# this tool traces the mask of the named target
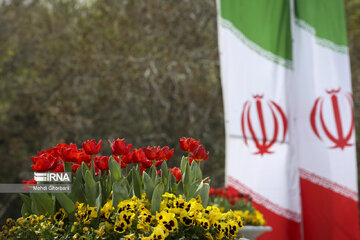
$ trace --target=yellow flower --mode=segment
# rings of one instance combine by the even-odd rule
[[[91,207],[87,206],[87,214],[88,218],[96,218],[97,216],[97,214],[96,207]]]
[[[176,199],[176,196],[174,194],[167,192],[165,192],[162,196],[162,197],[172,199]]]
[[[62,208],[60,208],[58,212],[56,212],[53,218],[54,218],[55,222],[63,221],[66,216],[66,213],[64,209]]]
[[[112,204],[112,200],[110,200],[101,208],[100,213],[100,218],[104,219],[108,219],[110,216],[111,212],[113,209]]]
[[[204,230],[208,231],[206,230],[209,230],[210,226],[210,223],[207,219],[203,218],[199,218],[201,219],[197,219],[197,221],[200,227],[201,226]]]
[[[175,230],[177,228],[178,224],[177,220],[174,213],[168,213],[166,212],[162,214],[163,218],[158,222],[167,230],[165,231],[171,232]]]
[[[119,213],[119,214],[123,211],[128,211],[135,212],[135,203],[134,201],[130,199],[131,200],[126,200],[121,202],[118,204],[117,213]]]
[[[166,232],[161,228],[159,227],[155,227],[153,233],[151,234],[149,239],[154,240],[162,240],[166,238],[167,236]]]
[[[121,221],[117,221],[114,226],[114,231],[120,233],[126,232],[125,231],[127,227],[127,225],[125,221],[123,220],[119,220]]]
[[[185,209],[187,206],[187,202],[183,199],[182,195],[178,195],[180,196],[176,199],[175,199],[173,203],[175,208]]]
[[[180,220],[185,226],[189,226],[193,224],[193,219],[189,217],[186,211],[182,211],[180,214]]]
[[[14,223],[14,222],[12,218],[8,218],[6,219],[6,223],[8,226],[12,226]]]
[[[120,214],[120,220],[121,220],[125,221],[128,226],[131,226],[132,224],[132,220],[134,219],[135,215],[134,213],[126,211],[122,211]]]
[[[87,231],[90,230],[86,227],[83,228],[83,233],[89,232]]]
[[[237,235],[239,227],[237,222],[233,221],[229,221],[228,223],[229,233],[230,236],[235,237]]]
[[[143,229],[149,232],[150,226],[151,221],[152,223],[153,217],[149,211],[150,210],[145,209],[139,213],[139,219],[137,227],[139,229]]]

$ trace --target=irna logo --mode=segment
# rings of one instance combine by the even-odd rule
[[[34,172],[34,180],[38,182],[70,182],[71,177],[71,173],[66,172],[56,173],[42,173]]]

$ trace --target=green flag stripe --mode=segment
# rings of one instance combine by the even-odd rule
[[[222,18],[230,22],[237,29],[249,40],[253,42],[265,50],[270,52],[277,56],[286,60],[292,60],[292,42],[290,24],[290,11],[289,0],[221,0],[220,5],[220,12]]]
[[[332,48],[336,48],[336,44],[338,49],[333,50],[343,51],[340,49],[347,49],[347,43],[346,26],[344,4],[343,0],[295,0],[295,15],[297,19],[296,22],[299,26],[304,28],[313,34],[318,38],[323,40],[317,41],[322,45]]]

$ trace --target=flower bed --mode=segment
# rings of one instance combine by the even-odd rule
[[[71,193],[30,193],[30,195],[21,194],[23,201],[21,212],[23,217],[16,220],[8,219],[7,224],[0,233],[3,238],[32,239],[146,239],[233,239],[237,237],[239,228],[244,227],[240,214],[231,210],[223,212],[216,206],[208,205],[210,185],[210,178],[204,178],[198,162],[207,160],[209,156],[201,142],[190,138],[181,138],[179,141],[181,149],[188,153],[181,160],[180,167],[169,169],[166,162],[172,157],[174,150],[166,146],[162,148],[158,146],[134,149],[122,139],[113,140],[111,144],[112,156],[97,156],[101,149],[102,141],[97,142],[94,140],[83,142],[83,148],[79,148],[74,144],[59,144],[55,147],[38,153],[37,157],[32,157],[33,163],[32,168],[37,172],[73,172],[72,187]],[[24,181],[25,184],[38,184],[33,180]]]

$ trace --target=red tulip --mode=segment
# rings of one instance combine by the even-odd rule
[[[147,169],[151,167],[153,162],[154,161],[148,160],[147,160],[143,162],[142,161],[141,166],[146,169]]]
[[[149,160],[157,160],[155,161],[163,160],[168,161],[172,156],[174,152],[174,149],[170,149],[168,146],[164,146],[162,149],[160,146],[154,146],[152,147],[148,146],[147,148],[143,148],[143,150],[146,156]]]
[[[209,194],[209,196],[215,195],[216,194],[216,190],[214,188],[210,187]]]
[[[97,144],[95,140],[87,140],[82,144],[83,148],[86,153],[86,154],[91,155],[95,155],[99,153],[101,149],[102,141],[101,139]]]
[[[56,167],[59,159],[51,155],[42,154],[41,156],[33,157],[31,157],[31,158],[34,163],[32,166],[33,170],[34,170],[37,172],[46,172],[50,170],[54,170]]]
[[[78,150],[77,163],[81,164],[82,162],[89,163],[91,160],[91,155],[86,154],[86,151],[85,153],[84,149],[80,149]]]
[[[66,162],[77,162],[78,160],[78,152],[77,148],[70,148],[64,147],[62,148],[62,152],[63,160]]]
[[[21,182],[25,185],[20,188],[23,189],[27,191],[29,191],[29,189],[27,185],[36,185],[37,183],[37,181],[33,179],[35,178],[31,179],[26,181],[25,180]]]
[[[200,143],[200,140],[196,141],[196,140],[192,138],[187,138],[183,137],[179,139],[180,147],[183,151],[188,152],[192,152],[197,149]]]
[[[158,167],[160,167],[162,164],[164,160],[156,160],[155,162],[155,166]]]
[[[107,156],[98,156],[94,158],[94,160],[95,166],[96,166],[100,169],[104,171],[109,169],[109,157]]]
[[[152,147],[148,146],[147,148],[143,148],[143,150],[146,156],[149,160],[157,160],[159,156],[159,151],[160,153],[161,149],[162,148],[154,146]]]
[[[64,163],[65,162],[61,161],[60,162],[53,171],[54,172],[64,172],[65,171],[64,167]]]
[[[141,149],[134,149],[133,152],[133,162],[136,163],[141,163],[147,161],[148,161],[148,159],[145,154],[143,150],[144,149],[139,148]]]
[[[209,152],[206,152],[204,147],[203,145],[199,145],[199,146],[195,151],[191,153],[191,156],[189,162],[190,160],[190,163],[195,160],[196,162],[203,161],[207,160],[209,157]]]
[[[34,185],[38,183],[36,182],[38,181],[34,180],[34,178],[31,179],[26,181],[25,180],[21,182],[24,184],[30,185]]]
[[[122,156],[128,154],[130,151],[132,147],[132,144],[129,144],[127,145],[124,139],[116,139],[118,140],[113,140],[111,144],[112,153],[115,155],[119,156],[120,155]]]
[[[167,146],[165,146],[161,149],[164,155],[165,160],[167,161],[172,157],[174,153],[174,149],[169,150],[171,149]]]
[[[125,167],[133,162],[133,153],[131,152],[127,154],[122,156],[121,159],[121,163],[122,165],[120,166],[123,166],[124,163]]]
[[[178,183],[182,178],[182,174],[180,168],[174,167],[171,169],[171,172],[175,177]]]
[[[76,163],[72,163],[72,172],[75,174],[78,168],[81,167],[81,164]]]
[[[95,175],[97,176],[99,172],[100,169],[98,168],[96,164],[95,165]],[[88,164],[89,169],[93,168],[92,167],[92,163],[91,162],[89,163]]]

